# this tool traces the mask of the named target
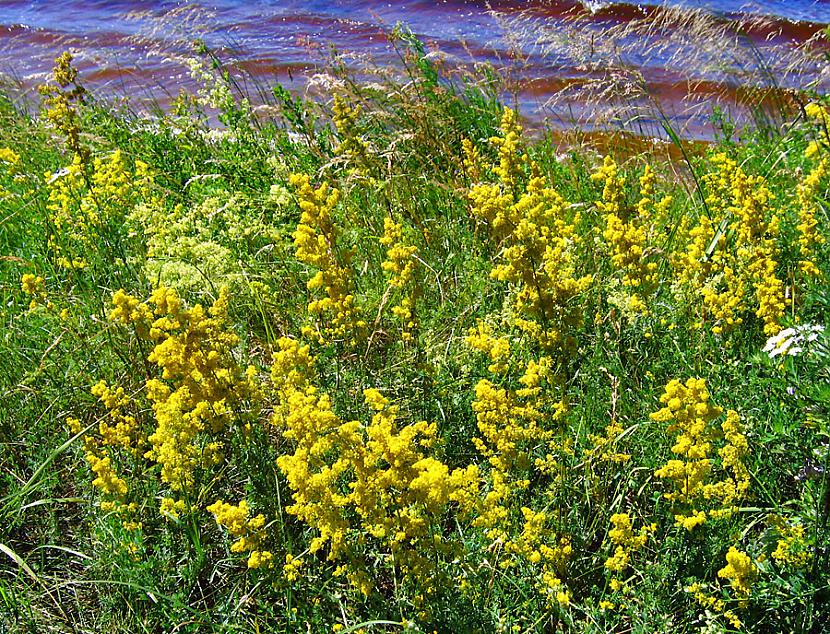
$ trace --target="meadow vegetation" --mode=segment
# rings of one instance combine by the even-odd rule
[[[804,93],[784,129],[763,129],[677,154],[664,148],[610,153],[525,133],[518,113],[500,104],[490,83],[448,83],[418,45],[401,34],[407,81],[373,85],[333,71],[326,98],[308,102],[276,86],[266,105],[252,106],[229,74],[207,52],[191,63],[201,87],[152,117],[94,100],[64,54],[35,109],[0,95],[0,333],[0,630],[14,632],[723,632],[821,632],[830,626],[830,373],[828,369],[830,101]]]

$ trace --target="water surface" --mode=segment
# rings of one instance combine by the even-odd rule
[[[405,0],[394,2],[372,2],[365,0],[221,0],[200,4],[146,0],[86,0],[42,1],[0,0],[0,70],[32,87],[45,79],[57,54],[68,49],[75,54],[85,82],[99,93],[162,101],[190,82],[189,73],[176,58],[188,53],[190,43],[198,37],[229,62],[267,84],[279,81],[301,91],[306,78],[324,68],[331,48],[351,53],[347,63],[400,64],[387,36],[398,21],[406,24],[429,48],[441,52],[452,66],[485,62],[510,70],[524,114],[563,125],[573,121],[585,126],[602,125],[596,92],[615,67],[641,79],[649,95],[621,93],[618,97],[633,104],[654,99],[689,136],[705,136],[708,117],[717,102],[738,117],[747,117],[745,101],[761,97],[743,94],[748,86],[785,92],[810,86],[823,93],[830,84],[826,65],[819,54],[809,63],[798,57],[804,44],[815,40],[830,21],[830,0],[713,0],[669,2],[668,6],[686,8],[690,14],[703,9],[739,38],[736,45],[706,52],[704,44],[690,50],[685,33],[664,29],[657,33],[624,35],[610,50],[603,50],[603,32],[645,22],[667,3],[545,0]],[[604,98],[615,96],[610,85]],[[718,55],[729,61],[718,64]]]

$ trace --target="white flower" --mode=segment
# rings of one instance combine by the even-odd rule
[[[768,339],[763,351],[767,353],[771,359],[781,355],[796,356],[804,351],[804,345],[816,341],[820,333],[824,331],[824,326],[820,325],[816,325],[806,324],[806,325],[785,329]]]
[[[57,180],[69,174],[69,168],[62,168],[58,170],[51,174],[46,184],[52,184]]]

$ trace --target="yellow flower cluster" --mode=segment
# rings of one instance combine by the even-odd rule
[[[489,321],[481,320],[468,333],[466,341],[471,348],[488,356],[490,373],[500,377],[503,386],[484,378],[477,383],[473,406],[479,434],[472,442],[489,463],[486,494],[478,500],[472,526],[484,529],[488,538],[503,545],[504,558],[499,565],[505,568],[518,564],[513,555],[537,567],[538,588],[550,606],[564,608],[570,604],[570,594],[564,581],[565,565],[572,551],[569,538],[546,528],[548,513],[523,506],[521,518],[515,513],[516,499],[537,475],[559,478],[561,456],[569,451],[568,443],[557,444],[555,435],[567,408],[561,394],[561,378],[557,373],[557,356],[574,342],[570,334],[581,322],[581,309],[575,298],[589,287],[592,277],[576,275],[577,218],[567,219],[568,205],[560,195],[547,185],[539,170],[523,150],[518,118],[512,110],[504,109],[499,135],[489,140],[498,150],[498,162],[489,168],[496,182],[481,182],[484,171],[480,156],[471,142],[464,143],[464,169],[474,183],[469,193],[472,214],[485,223],[500,250],[491,277],[508,285],[509,291],[505,303],[508,328],[515,328],[521,335],[497,334]],[[524,362],[516,355],[521,347],[528,344],[545,352]],[[519,386],[509,387],[507,382],[516,372]]]
[[[45,281],[43,277],[32,274],[24,274],[21,279],[21,285],[22,289],[26,294],[33,295],[38,295],[42,293],[44,289],[44,285]]]
[[[98,430],[102,444],[127,449],[138,449],[140,444],[138,420],[132,415],[125,413],[126,407],[131,403],[122,387],[110,388],[105,381],[101,380],[91,388],[92,395],[97,396],[109,414],[99,422]]]
[[[390,274],[389,285],[396,288],[402,288],[413,282],[415,264],[414,257],[418,250],[416,246],[406,245],[402,242],[402,225],[387,217],[384,221],[384,235],[380,240],[381,244],[387,247],[386,259],[382,264],[382,269]]]
[[[360,137],[359,124],[361,110],[359,106],[351,107],[342,96],[335,94],[333,104],[333,114],[332,119],[338,134],[340,144],[337,149],[337,153],[345,158],[355,167],[364,171],[368,165],[369,154],[369,145]]]
[[[93,486],[99,489],[105,494],[111,495],[118,500],[122,500],[128,491],[128,486],[125,480],[119,477],[115,468],[109,455],[96,453],[91,448],[87,450],[85,457],[96,477],[92,482]]]
[[[762,177],[749,177],[734,162],[724,156],[716,156],[713,161],[720,169],[719,179],[729,180],[731,186],[731,201],[728,210],[737,220],[737,257],[747,277],[747,286],[754,285],[757,304],[756,315],[764,321],[764,332],[768,335],[776,334],[780,329],[780,320],[785,311],[784,284],[776,275],[777,266],[775,240],[779,232],[779,219],[770,209],[770,202],[773,197]]]
[[[162,287],[153,292],[148,303],[140,302],[122,290],[114,294],[110,320],[135,326],[137,335],[155,345],[146,360],[162,369],[161,379],[151,378],[146,382],[145,394],[152,406],[156,421],[155,429],[147,438],[151,448],[143,455],[161,465],[161,479],[175,491],[188,490],[194,483],[195,471],[200,468],[208,468],[222,461],[222,442],[219,437],[226,427],[262,398],[252,365],[243,371],[231,357],[231,350],[238,342],[238,337],[226,329],[228,296],[224,289],[211,308],[206,311],[199,303],[188,310],[173,289]]]
[[[723,616],[736,629],[740,629],[743,624],[733,610],[726,610],[726,601],[713,595],[706,591],[706,585],[698,582],[696,582],[685,588],[686,591],[692,594],[696,601],[703,607]]]
[[[602,200],[597,202],[597,207],[606,219],[603,235],[613,267],[621,276],[620,281],[626,292],[623,301],[615,300],[623,312],[634,315],[647,312],[646,298],[656,281],[657,263],[649,260],[648,247],[654,236],[654,218],[664,215],[672,198],[666,195],[658,204],[653,200],[655,175],[648,165],[640,181],[640,197],[635,214],[625,209],[623,190],[626,181],[618,175],[618,167],[610,156],[606,156],[603,164],[591,178],[604,183]]]
[[[552,379],[552,358],[542,356],[538,361],[532,360],[528,362],[519,381],[523,387],[513,390],[500,387],[485,379],[481,379],[476,386],[476,397],[472,405],[481,437],[473,439],[477,447],[495,469],[506,472],[514,468],[527,469],[531,464],[528,447],[543,443],[552,437],[554,431],[546,425],[551,421],[557,421],[565,411],[565,402],[552,400],[546,392],[547,385]]]
[[[352,293],[353,280],[351,271],[348,267],[348,254],[340,251],[337,244],[337,230],[331,214],[338,203],[340,191],[325,184],[314,190],[307,175],[297,174],[291,177],[290,182],[296,190],[302,212],[300,221],[294,233],[295,254],[299,260],[316,268],[318,272],[306,283],[309,290],[323,289],[324,297],[312,300],[308,306],[308,312],[317,318],[317,326],[307,328],[305,332],[323,342],[348,338],[349,343],[356,343],[367,324],[360,317],[361,312]]]
[[[401,299],[399,303],[391,308],[391,312],[403,323],[402,341],[409,342],[413,340],[417,322],[414,311],[418,290],[414,277],[415,265],[415,257],[418,251],[416,246],[406,244],[403,240],[403,233],[401,224],[388,217],[384,219],[384,234],[380,240],[381,244],[387,248],[386,257],[382,264],[382,268],[389,276],[389,293],[395,289],[408,290]]]
[[[566,535],[558,535],[545,527],[548,517],[546,513],[522,506],[521,532],[514,538],[515,520],[513,511],[518,493],[528,489],[533,468],[540,474],[556,474],[559,469],[558,455],[568,448],[555,446],[555,429],[566,410],[564,402],[555,400],[550,396],[553,374],[551,357],[528,361],[519,380],[522,387],[513,390],[498,386],[486,379],[481,379],[476,386],[476,398],[472,404],[480,436],[472,439],[478,450],[489,462],[489,489],[477,502],[472,526],[485,529],[488,539],[504,544],[504,553],[518,555],[531,564],[538,566],[539,590],[551,606],[568,607],[570,595],[563,580],[565,565],[572,552],[570,540]],[[478,330],[471,330],[468,340],[473,347],[489,354],[492,361],[491,369],[501,372],[509,350],[506,340],[494,339],[485,323],[480,321]],[[549,448],[544,457],[533,458],[533,451]],[[500,565],[507,568],[515,563],[506,558]]]
[[[464,172],[471,181],[478,181],[481,179],[482,159],[480,152],[474,143],[468,138],[462,139],[462,167]]]
[[[514,312],[513,323],[545,348],[554,348],[570,342],[567,333],[580,322],[581,316],[573,299],[587,289],[591,282],[591,276],[575,277],[574,247],[578,240],[574,225],[565,219],[566,203],[558,193],[548,187],[526,154],[519,154],[521,129],[514,112],[507,107],[502,118],[499,135],[490,141],[498,147],[499,163],[491,169],[498,179],[498,183],[478,183],[469,192],[472,214],[486,222],[492,235],[501,245],[500,261],[492,270],[491,277],[511,285],[510,308]],[[520,187],[528,169],[531,173],[524,187]]]
[[[803,569],[809,562],[813,556],[806,538],[806,532],[803,524],[791,522],[778,515],[770,515],[769,520],[778,535],[775,549],[771,554],[772,558],[781,565],[797,569]]]
[[[165,497],[160,501],[159,510],[160,514],[164,517],[174,519],[178,519],[181,514],[185,513],[188,509],[186,501],[181,499],[177,500],[170,497]]]
[[[628,462],[631,458],[630,454],[624,453],[616,450],[614,446],[619,440],[624,431],[616,420],[612,420],[610,424],[606,426],[603,435],[589,434],[589,440],[593,443],[593,447],[584,451],[586,457],[593,459],[597,459],[603,462],[618,464]]]
[[[706,201],[709,211],[698,219],[697,225],[689,231],[690,241],[687,248],[675,261],[679,285],[702,298],[704,318],[711,319],[713,333],[720,334],[743,322],[743,313],[754,307],[755,314],[763,321],[765,334],[772,335],[777,333],[786,308],[784,283],[778,276],[778,268],[776,240],[779,233],[779,218],[771,208],[772,195],[763,177],[747,175],[735,161],[721,153],[711,158],[716,171],[703,178],[711,191]]]
[[[476,328],[471,328],[465,340],[466,344],[471,348],[487,355],[492,362],[488,367],[488,371],[493,374],[500,374],[507,371],[511,358],[510,340],[505,337],[495,337],[493,328],[483,320],[479,320]]]
[[[816,277],[820,275],[820,271],[815,261],[816,247],[824,243],[824,237],[819,233],[817,214],[820,210],[816,199],[821,183],[826,177],[830,163],[825,156],[804,178],[802,182],[797,186],[798,222],[797,229],[799,235],[798,239],[800,254],[799,266],[801,271],[809,277]]]
[[[561,578],[567,562],[573,551],[570,539],[564,536],[557,537],[546,525],[550,519],[547,513],[533,510],[527,507],[521,507],[522,531],[516,538],[504,540],[504,549],[505,553],[518,555],[532,564],[538,564],[542,566],[538,578],[537,588],[550,605],[568,606],[570,602],[570,594]],[[510,560],[505,560],[500,564],[506,568],[512,565]]]
[[[814,102],[809,104],[805,108],[805,113],[808,119],[816,124],[818,135],[818,139],[811,142],[806,149],[805,155],[809,158],[813,158],[823,151],[826,152],[830,147],[830,114],[824,105]]]
[[[19,175],[14,175],[18,170],[18,166],[20,162],[20,157],[13,149],[6,147],[0,147],[0,169],[1,167],[0,176],[4,172],[8,175],[19,177]],[[0,200],[5,199],[12,194],[0,183]]]
[[[604,565],[613,575],[611,585],[615,590],[624,588],[624,583],[619,577],[630,566],[631,556],[644,548],[648,540],[648,535],[656,530],[656,524],[644,526],[635,532],[631,516],[627,513],[618,513],[611,516],[612,527],[609,531],[608,537],[614,549],[613,554],[607,558]]]
[[[38,276],[33,274],[24,274],[21,279],[21,287],[24,293],[31,296],[31,300],[29,306],[30,309],[34,309],[38,304],[44,301],[46,297],[45,286],[45,280],[42,276]]]
[[[522,131],[517,112],[505,107],[500,124],[501,136],[494,137],[489,140],[498,150],[499,164],[493,167],[493,171],[508,192],[515,190],[523,171],[524,166],[528,159],[526,155],[521,153],[523,149],[522,136]]]
[[[123,289],[120,289],[112,295],[111,303],[114,307],[109,314],[110,321],[120,322],[126,325],[143,325],[153,320],[153,312],[152,308],[135,297],[130,295]],[[144,327],[142,336],[147,337],[149,330]]]
[[[736,597],[744,601],[750,596],[752,584],[757,577],[758,572],[757,568],[750,557],[745,553],[732,546],[726,555],[727,565],[718,571],[718,576],[728,580]]]
[[[304,563],[304,561],[300,558],[295,558],[292,554],[288,553],[285,558],[285,562],[283,566],[283,576],[289,581],[297,581],[300,577],[300,571]]]
[[[226,528],[229,534],[235,540],[229,549],[234,553],[248,553],[248,568],[252,569],[270,567],[273,562],[273,554],[269,551],[261,549],[266,538],[264,515],[260,514],[252,518],[248,518],[249,512],[249,507],[246,500],[242,500],[237,506],[218,500],[206,509],[214,515],[217,524]]]
[[[675,516],[678,525],[690,530],[705,522],[707,517],[715,519],[731,515],[735,511],[734,503],[744,496],[749,486],[749,474],[741,459],[748,453],[748,445],[737,413],[729,410],[719,430],[712,424],[723,413],[722,409],[710,403],[705,379],[689,378],[685,384],[676,379],[669,382],[660,400],[666,406],[650,416],[653,421],[671,422],[666,431],[678,434],[671,451],[681,458],[670,460],[655,472],[655,476],[667,479],[673,483],[674,490],[663,495],[683,507],[685,511]],[[714,443],[719,438],[726,442],[717,450],[724,479],[714,482],[707,482],[716,465],[713,458]],[[720,508],[700,509],[697,505],[710,503],[718,501]]]
[[[606,156],[603,161],[603,165],[599,167],[597,171],[591,175],[591,180],[603,183],[602,199],[596,203],[597,209],[607,217],[612,216],[619,219],[624,213],[624,195],[625,179],[619,175],[618,166],[611,156]]]
[[[73,153],[76,158],[85,163],[89,157],[89,150],[81,145],[79,115],[75,105],[83,102],[86,91],[84,87],[78,82],[77,71],[72,65],[73,56],[68,52],[64,52],[56,59],[52,74],[52,79],[56,85],[43,85],[38,88],[46,108],[46,119],[64,136],[67,146]]]
[[[743,282],[736,275],[735,268],[725,261],[726,237],[721,229],[709,215],[701,215],[694,226],[687,231],[688,243],[685,250],[674,254],[674,268],[677,273],[676,289],[680,292],[690,293],[701,299],[707,315],[713,320],[712,331],[718,334],[731,330],[734,326],[742,323],[744,289]]]
[[[173,289],[161,287],[155,291],[148,302],[142,302],[121,289],[114,294],[109,319],[132,327],[139,338],[154,345],[146,359],[161,368],[161,378],[151,378],[131,397],[122,386],[112,386],[101,380],[90,389],[106,410],[106,415],[99,418],[95,433],[83,436],[86,459],[96,477],[92,484],[111,499],[102,502],[102,509],[117,510],[127,507],[124,500],[131,486],[116,467],[116,459],[122,467],[129,464],[123,458],[151,460],[159,465],[161,479],[171,490],[185,493],[182,499],[162,498],[158,509],[163,518],[176,519],[191,508],[185,500],[196,480],[197,471],[211,468],[222,460],[223,441],[220,434],[233,422],[239,422],[263,397],[252,366],[243,372],[231,357],[231,350],[239,339],[227,330],[227,294],[224,290],[207,312],[199,304],[187,310]],[[132,402],[139,394],[149,400],[156,422],[149,436],[144,435],[140,416],[129,411],[139,412],[148,408]],[[73,434],[81,433],[81,422],[74,418],[67,421]]]
[[[96,435],[87,434],[83,438],[85,458],[95,476],[91,484],[111,499],[101,502],[102,509],[121,510],[129,488],[127,481],[119,476],[117,467],[113,462],[112,449],[125,449],[135,457],[141,443],[139,424],[135,417],[125,412],[130,403],[130,399],[121,387],[112,389],[102,380],[91,388],[92,395],[96,395],[107,411],[107,415],[99,420]],[[77,435],[82,429],[80,421],[74,418],[68,418],[67,423],[72,433]]]
[[[676,444],[672,449],[673,452],[693,460],[700,460],[709,455],[714,434],[709,423],[721,415],[722,409],[710,404],[705,379],[688,379],[685,384],[675,378],[668,383],[660,400],[666,406],[650,416],[652,420],[664,422],[676,421],[669,426],[668,433],[680,432]]]
[[[307,347],[287,338],[281,338],[275,355],[272,376],[280,400],[273,421],[294,446],[293,453],[282,455],[276,461],[287,479],[295,502],[286,509],[316,530],[318,534],[309,545],[313,554],[328,544],[330,561],[345,561],[342,568],[353,585],[366,594],[372,589],[369,574],[348,537],[354,530],[374,539],[409,579],[418,580],[422,588],[431,585],[435,567],[434,555],[451,547],[437,528],[436,521],[451,502],[470,509],[478,484],[478,471],[475,466],[451,471],[446,465],[426,453],[437,441],[435,424],[420,422],[398,427],[399,409],[375,389],[364,390],[365,403],[373,413],[369,423],[341,420],[334,411],[331,398],[314,387],[314,360]]]
[[[85,434],[83,440],[85,458],[95,476],[91,484],[104,494],[113,498],[101,502],[101,507],[109,510],[120,508],[129,489],[127,482],[118,475],[118,471],[112,460],[107,448],[102,446],[101,441],[93,435]],[[79,434],[83,428],[81,422],[77,418],[69,417],[66,421],[70,431],[73,435]]]
[[[0,164],[3,164],[10,171],[20,163],[20,155],[10,148],[6,147],[0,147]]]
[[[64,268],[85,268],[88,264],[85,255],[98,249],[102,240],[106,243],[110,238],[106,233],[120,228],[132,208],[141,200],[149,197],[152,183],[148,165],[138,160],[132,169],[119,149],[108,156],[95,159],[91,166],[86,165],[77,154],[68,167],[54,174],[47,174],[46,179],[49,186],[49,195],[47,203],[53,230],[49,237],[49,245],[56,255],[58,264]]]

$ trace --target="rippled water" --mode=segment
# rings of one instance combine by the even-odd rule
[[[173,58],[187,53],[189,43],[199,37],[224,58],[265,82],[280,81],[300,90],[305,77],[322,67],[331,47],[369,57],[377,64],[397,64],[397,57],[386,36],[397,22],[403,22],[432,48],[439,50],[454,64],[488,61],[498,66],[513,66],[523,110],[532,117],[589,124],[597,117],[594,93],[578,94],[586,85],[595,91],[612,74],[609,65],[642,78],[651,97],[659,99],[671,116],[685,123],[693,136],[704,122],[715,99],[727,106],[740,100],[741,84],[765,84],[777,90],[810,86],[824,92],[830,84],[819,43],[813,62],[797,61],[800,48],[830,23],[830,0],[791,0],[672,2],[671,6],[708,11],[738,36],[735,45],[707,52],[705,41],[688,50],[684,32],[663,29],[657,33],[623,33],[611,52],[602,48],[605,32],[649,20],[661,3],[617,3],[596,1],[408,0],[393,2],[297,0],[263,1],[220,0],[200,5],[146,0],[24,2],[17,0],[0,0],[0,70],[32,87],[44,79],[59,51],[73,50],[87,84],[95,86],[99,93],[161,99],[189,82],[188,71]],[[719,68],[718,55],[731,60],[726,70]],[[733,48],[745,48],[746,56],[733,55]],[[763,61],[750,70],[753,54]],[[635,101],[643,95],[620,96]],[[559,98],[570,88],[574,94]]]

